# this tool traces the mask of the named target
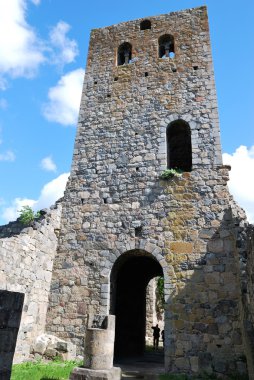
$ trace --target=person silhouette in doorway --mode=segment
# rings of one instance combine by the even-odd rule
[[[164,334],[164,330],[162,330],[161,335],[163,346],[164,349],[164,342],[165,338]]]
[[[156,351],[158,348],[159,343],[160,331],[160,327],[159,329],[158,324],[155,325],[157,326],[152,326],[153,332],[153,346]]]

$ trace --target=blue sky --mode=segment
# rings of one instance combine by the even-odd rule
[[[208,5],[208,10],[220,119],[222,146],[225,162],[232,165],[230,188],[236,199],[247,211],[250,220],[254,221],[254,139],[253,117],[254,61],[254,26],[253,22],[254,4],[252,0],[239,1],[235,0],[208,0],[204,1],[188,0],[130,0],[122,2],[115,0],[95,0],[91,2],[83,0],[0,0],[0,172],[1,176],[0,193],[0,225],[16,218],[18,209],[24,204],[31,204],[35,209],[47,207],[61,196],[70,169],[82,80],[86,61],[90,30],[133,19],[204,5]]]

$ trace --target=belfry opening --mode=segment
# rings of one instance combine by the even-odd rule
[[[147,287],[152,278],[163,278],[163,271],[161,266],[157,260],[150,254],[141,250],[132,250],[121,255],[116,261],[112,269],[111,276],[111,306],[110,314],[116,315],[115,346],[115,350],[114,355],[115,359],[119,359],[142,356],[145,352],[146,346],[146,301]]]

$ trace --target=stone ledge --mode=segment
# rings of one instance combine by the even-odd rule
[[[88,368],[76,367],[76,369],[75,367],[70,375],[70,376],[69,380],[120,380],[121,378],[121,368],[117,367],[113,367],[112,369],[108,370],[93,370]]]

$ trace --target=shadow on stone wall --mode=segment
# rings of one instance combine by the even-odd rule
[[[229,209],[225,211],[219,227],[202,228],[199,232],[199,238],[205,243],[203,251],[196,254],[195,250],[191,253],[185,250],[188,246],[175,243],[173,255],[167,254],[165,258],[171,271],[172,285],[171,296],[166,300],[165,313],[165,320],[167,333],[165,347],[166,370],[173,371],[218,373],[223,375],[238,374],[242,376],[247,373],[247,366],[252,367],[253,355],[247,353],[253,351],[254,346],[253,331],[253,324],[247,315],[243,313],[241,280],[239,251],[237,247],[239,243],[239,234],[242,230],[240,221],[232,215],[232,211]]]
[[[20,324],[21,317],[24,299],[24,293],[11,292],[3,290],[0,290],[0,376],[1,380],[9,380],[11,375],[11,371],[12,363],[16,345],[17,336]]]
[[[253,380],[254,378],[254,225],[249,225],[247,229],[243,230],[240,236],[240,246],[243,250],[241,257],[242,266],[240,267],[241,273],[242,306],[243,335],[246,351],[250,379]]]

